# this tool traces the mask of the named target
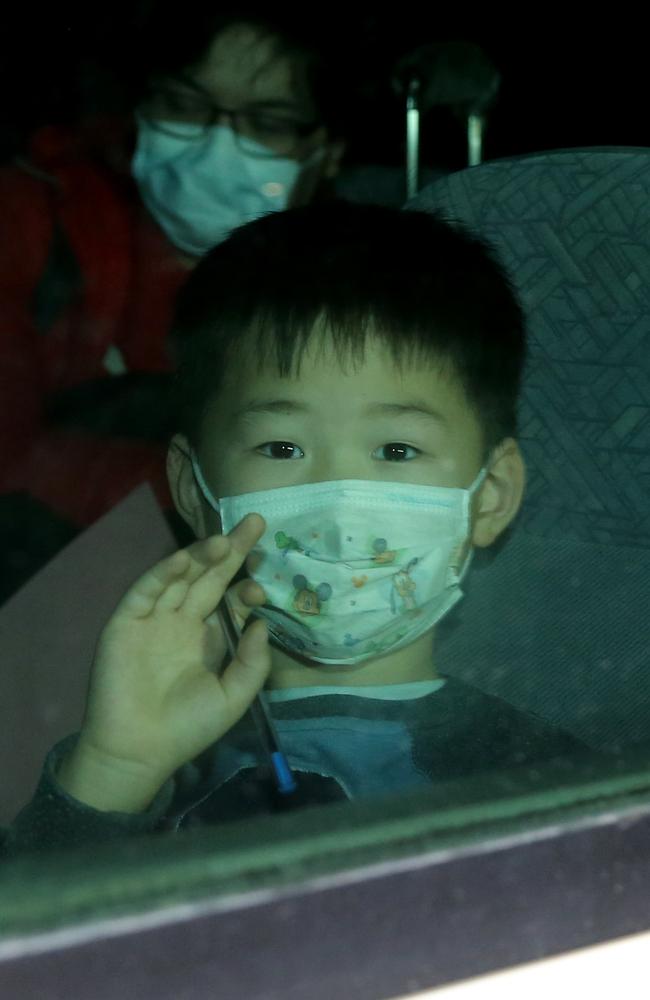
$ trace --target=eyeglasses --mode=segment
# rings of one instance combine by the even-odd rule
[[[157,130],[169,135],[191,140],[199,140],[204,137],[208,129],[224,119],[228,120],[243,151],[252,156],[300,158],[305,142],[322,124],[315,120],[307,121],[265,109],[263,105],[229,109],[216,104],[202,88],[189,78],[179,77],[162,80],[151,85],[139,107],[140,114]]]

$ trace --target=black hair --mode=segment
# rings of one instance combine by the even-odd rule
[[[396,366],[439,363],[458,379],[481,424],[486,451],[516,432],[516,406],[525,354],[524,316],[507,276],[489,245],[459,225],[451,225],[432,213],[334,201],[270,214],[239,228],[201,260],[180,293],[172,337],[179,364],[176,380],[179,428],[196,445],[207,404],[217,396],[222,378],[246,351],[262,365],[274,362],[281,377],[299,369],[302,353],[317,325],[330,336],[343,365],[347,358],[362,360],[367,334],[377,335],[388,345]]]
[[[159,0],[146,6],[136,34],[137,67],[138,71],[133,100],[141,96],[148,79],[181,73],[199,62],[214,38],[223,31],[236,24],[250,25],[271,41],[273,55],[289,57],[299,84],[303,86],[314,104],[317,114],[333,135],[344,135],[348,130],[349,118],[356,106],[354,94],[360,85],[362,20],[351,17],[344,32],[334,18],[318,18],[311,7],[302,12],[299,6],[277,5],[271,8],[266,4],[250,2],[231,6],[202,0],[186,0],[180,11],[177,0]]]

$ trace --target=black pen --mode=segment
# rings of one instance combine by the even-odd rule
[[[297,790],[297,785],[285,755],[281,748],[278,736],[265,699],[264,693],[260,691],[250,706],[251,714],[258,732],[263,749],[269,760],[272,772],[275,778],[278,791],[285,796]],[[240,635],[239,631],[232,617],[227,601],[224,596],[218,607],[217,611],[223,626],[227,643],[231,657],[235,658]]]

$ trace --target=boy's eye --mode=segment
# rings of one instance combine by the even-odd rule
[[[418,449],[400,442],[392,442],[382,446],[374,453],[374,457],[378,457],[384,461],[389,461],[398,462],[411,460],[421,453]]]
[[[275,459],[294,459],[304,457],[304,454],[300,448],[294,444],[284,441],[272,441],[259,446],[257,450],[267,457]]]

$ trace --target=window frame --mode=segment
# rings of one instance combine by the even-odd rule
[[[229,1000],[309,997],[318,1000],[342,994],[351,1000],[397,996],[650,929],[647,889],[650,872],[650,769],[647,751],[635,750],[615,758],[559,763],[485,775],[402,796],[328,806],[183,834],[185,850],[179,852],[179,834],[166,834],[45,857],[18,857],[3,864],[0,896],[0,994],[5,995],[87,996],[110,998],[120,977],[141,1000],[174,998],[191,983],[194,996],[213,996],[216,982],[227,983]],[[59,892],[48,914],[34,902],[39,891],[52,893],[53,878]]]

